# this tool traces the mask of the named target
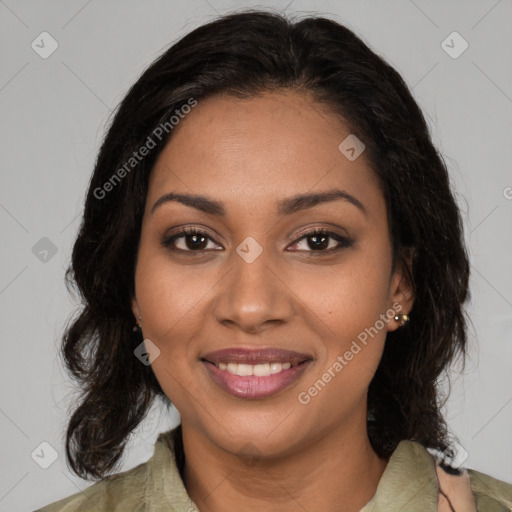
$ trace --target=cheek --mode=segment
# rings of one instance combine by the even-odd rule
[[[190,399],[189,393],[194,390],[199,393],[200,384],[193,375],[198,366],[197,353],[198,348],[197,341],[204,338],[204,326],[216,284],[222,276],[214,270],[199,272],[196,265],[177,265],[165,252],[141,244],[136,273],[136,284],[137,298],[141,311],[144,338],[152,341],[160,349],[160,355],[152,362],[152,369],[164,392],[176,405],[187,409]]]
[[[144,333],[148,338],[152,336],[164,344],[169,340],[175,338],[177,333],[184,330],[183,324],[187,324],[187,329],[193,329],[194,317],[200,307],[201,301],[212,287],[207,273],[199,276],[193,265],[183,266],[178,266],[172,263],[169,257],[159,251],[141,249],[136,272],[136,287],[138,301],[142,311]]]
[[[152,363],[151,368],[166,395],[181,412],[188,412],[190,399],[189,393],[195,385],[190,369],[192,341],[199,331],[199,323],[195,319],[197,315],[194,308],[199,306],[200,298],[204,296],[204,279],[191,276],[172,265],[168,258],[150,251],[146,251],[141,246],[136,273],[136,286],[138,303],[141,309],[144,338],[153,341],[160,351],[159,355]]]
[[[312,322],[316,317],[317,323],[326,328],[321,332],[342,344],[356,336],[366,328],[370,328],[388,308],[389,298],[389,280],[388,263],[381,253],[362,249],[349,256],[343,263],[306,272],[296,273],[290,287],[305,306],[304,314],[309,316]]]
[[[378,366],[384,347],[388,325],[382,318],[390,318],[388,313],[389,285],[388,261],[379,246],[372,250],[368,248],[359,251],[347,260],[345,264],[332,266],[329,271],[303,275],[294,285],[293,289],[305,304],[304,310],[312,323],[309,327],[322,334],[320,338],[323,347],[320,351],[318,368],[308,385],[316,386],[313,393],[327,388],[324,397],[326,402],[318,401],[318,407],[322,407],[328,402],[337,403],[355,403],[364,397],[367,388]]]

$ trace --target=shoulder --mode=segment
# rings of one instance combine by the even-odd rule
[[[35,512],[155,512],[162,510],[184,510],[198,512],[187,493],[176,462],[175,441],[181,435],[179,426],[166,432],[160,433],[156,441],[153,455],[149,460],[126,471],[107,476],[80,492],[37,510]]]
[[[478,511],[485,512],[510,512],[512,509],[512,484],[492,477],[491,476],[472,469],[467,469],[470,479],[471,486],[475,499]]]
[[[148,462],[139,465],[129,470],[105,477],[84,490],[39,509],[33,512],[89,512],[93,510],[97,512],[124,512],[129,511],[142,512],[145,508],[146,473]]]

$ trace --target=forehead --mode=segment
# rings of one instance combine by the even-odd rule
[[[168,191],[208,195],[228,204],[238,202],[263,204],[296,194],[335,188],[342,188],[364,202],[382,202],[376,178],[369,166],[364,152],[356,159],[351,161],[340,151],[339,146],[350,134],[350,128],[324,106],[314,101],[308,94],[288,90],[277,92],[267,92],[248,99],[240,99],[232,96],[218,95],[201,100],[179,123],[173,130],[172,137],[158,158],[152,173],[148,194],[149,204]]]

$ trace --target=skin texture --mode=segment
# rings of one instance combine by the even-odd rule
[[[289,91],[268,92],[248,100],[221,95],[202,100],[173,131],[172,138],[159,157],[150,180],[136,270],[136,295],[131,303],[135,318],[142,317],[143,338],[150,339],[162,351],[151,366],[160,384],[181,415],[186,463],[184,480],[188,492],[201,511],[291,510],[358,511],[372,498],[387,463],[375,454],[366,435],[367,389],[382,356],[387,332],[400,327],[392,318],[326,386],[306,404],[299,403],[298,394],[307,390],[346,352],[357,337],[398,301],[406,314],[413,307],[413,294],[402,267],[391,273],[391,250],[384,197],[364,155],[350,162],[337,147],[351,132],[341,121],[303,92]],[[199,358],[208,352],[229,347],[277,347],[311,354],[314,360],[294,385],[269,398],[250,400],[231,396],[216,385]],[[360,200],[367,214],[340,198],[285,216],[277,214],[277,201],[298,194],[323,191],[339,187]],[[225,204],[225,219],[176,202],[167,202],[150,213],[155,201],[168,192],[206,195]],[[353,244],[329,255],[321,253],[300,231],[322,227],[353,240]],[[201,228],[211,234],[201,254],[193,252],[195,243],[185,236],[173,242],[181,254],[161,245],[162,239],[183,225]],[[264,250],[251,264],[244,260],[235,250],[250,235]],[[335,238],[329,238],[328,249],[339,245]]]

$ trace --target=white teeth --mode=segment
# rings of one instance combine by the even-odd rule
[[[254,365],[253,370],[253,374],[256,376],[266,376],[270,375],[270,366],[269,362],[264,364],[260,364]]]
[[[248,364],[226,363],[220,362],[218,366],[220,370],[224,370],[232,374],[242,376],[253,376],[263,377],[278,373],[291,367],[291,362],[280,363],[278,362],[252,365]]]
[[[237,367],[237,375],[244,376],[249,376],[253,375],[253,366],[248,364],[238,364]]]
[[[282,369],[282,364],[280,363],[271,363],[270,368],[270,373],[272,374],[279,373]]]

